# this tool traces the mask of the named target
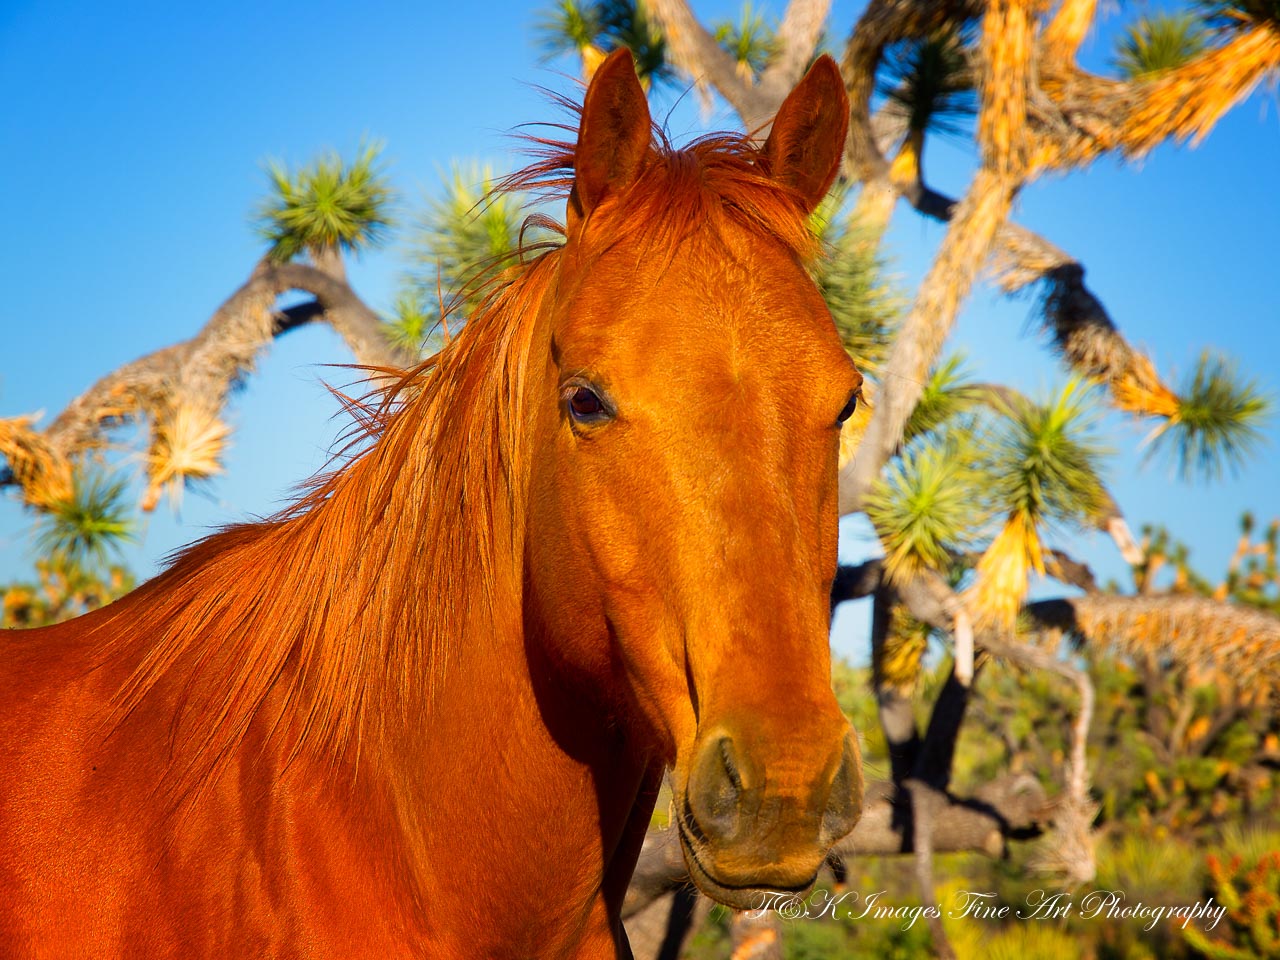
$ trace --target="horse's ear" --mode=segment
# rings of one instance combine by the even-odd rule
[[[649,148],[651,133],[648,103],[636,74],[631,51],[621,47],[608,56],[597,69],[586,93],[575,154],[575,179],[569,202],[568,218],[570,223],[589,214],[607,194],[622,191],[636,178]]]
[[[812,212],[824,198],[839,170],[848,128],[850,108],[838,66],[830,56],[825,54],[817,59],[806,75],[781,105],[763,150],[768,172],[772,177],[797,191],[808,212]]]

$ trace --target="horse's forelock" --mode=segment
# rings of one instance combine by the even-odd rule
[[[618,201],[610,221],[615,229],[643,230],[662,227],[684,235],[706,226],[716,227],[721,215],[752,232],[771,236],[802,261],[809,262],[818,253],[818,244],[803,209],[803,200],[794,189],[775,180],[764,170],[762,145],[749,134],[721,132],[705,135],[680,148],[673,145],[662,127],[654,123],[647,164]],[[534,162],[500,181],[494,193],[527,193],[541,203],[566,203],[574,182],[575,144],[572,140],[526,134],[522,138]],[[578,113],[580,106],[556,97],[561,106]],[[577,125],[551,125],[554,130],[573,133]],[[606,245],[614,239],[606,233],[592,239]],[[540,214],[537,221],[545,226],[549,218]]]

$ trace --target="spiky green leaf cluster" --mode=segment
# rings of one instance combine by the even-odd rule
[[[667,58],[666,41],[658,25],[645,8],[644,0],[597,0],[590,2],[575,0],[558,0],[557,5],[540,17],[537,33],[538,43],[548,58],[565,53],[580,53],[590,46],[607,53],[619,48],[630,49],[634,57],[638,76],[646,83],[669,82],[675,79],[675,73]]]
[[[886,51],[877,89],[906,117],[909,130],[921,133],[927,130],[958,135],[963,132],[966,120],[977,113],[977,102],[972,76],[967,64],[964,35],[959,30],[947,29],[920,39],[905,40],[891,46]]]
[[[879,245],[869,241],[865,232],[846,212],[847,190],[838,187],[831,192],[811,218],[811,226],[822,242],[826,254],[812,267],[813,277],[828,306],[845,348],[863,373],[874,377],[884,361],[902,313],[903,299],[886,279],[886,265],[879,253]]]
[[[1097,517],[1109,501],[1101,480],[1102,461],[1107,452],[1096,438],[1094,430],[1097,413],[1087,382],[1073,378],[1054,396],[1042,403],[1017,398],[999,403],[1005,422],[996,430],[988,468],[994,498],[1004,513],[1020,513],[1036,524],[1058,522],[1085,523]]]
[[[960,358],[950,358],[936,369],[914,416],[909,440],[899,456],[889,463],[868,500],[867,511],[885,547],[887,561],[895,576],[911,575],[920,565],[945,573],[954,572],[953,559],[987,543],[998,520],[1018,516],[1036,531],[1048,524],[1082,524],[1096,520],[1111,503],[1100,478],[1105,451],[1094,436],[1095,407],[1088,386],[1075,379],[1046,401],[1036,402],[1008,389],[970,383],[962,372]]]
[[[585,48],[595,43],[602,30],[599,7],[593,3],[582,3],[577,0],[560,0],[552,9],[541,14],[534,28],[538,43],[547,59],[567,53],[579,53]]]
[[[737,21],[720,20],[713,25],[716,41],[732,55],[739,66],[753,76],[763,72],[780,50],[776,32],[760,10],[754,9],[749,0],[743,6]]]
[[[491,167],[474,163],[456,165],[443,177],[440,195],[430,199],[418,222],[409,250],[411,298],[425,314],[427,330],[439,318],[441,305],[448,307],[460,298],[465,312],[475,305],[488,280],[508,265],[521,243],[521,232],[528,210],[528,199],[520,194],[494,192],[496,181]],[[537,235],[525,232],[525,243],[536,241]]]
[[[78,471],[73,478],[71,495],[67,499],[56,502],[46,511],[42,512],[36,534],[36,547],[42,554],[64,558],[66,564],[76,568],[90,562],[105,566],[111,553],[134,539],[135,524],[130,507],[126,502],[126,482],[122,479],[109,479],[100,473]]]
[[[1253,380],[1242,380],[1229,359],[1206,351],[1201,355],[1193,372],[1178,391],[1178,413],[1153,435],[1152,452],[1164,452],[1173,460],[1182,478],[1217,479],[1227,467],[1234,474],[1252,456],[1263,437],[1261,427],[1271,412],[1272,401]]]
[[[439,313],[427,307],[415,290],[411,288],[401,291],[394,302],[391,316],[384,321],[384,331],[388,342],[398,349],[412,355],[421,354],[438,323]]]
[[[608,52],[623,46],[631,51],[635,59],[637,73],[642,80],[652,83],[670,82],[675,79],[674,69],[668,61],[666,41],[657,23],[647,11],[644,0],[599,0],[597,5],[601,24],[601,38],[598,45]]]
[[[980,402],[983,396],[981,388],[975,387],[963,369],[964,355],[956,354],[947,359],[933,370],[905,428],[904,438],[908,441],[916,437],[936,430],[960,415],[967,412]]]
[[[1188,10],[1174,13],[1161,12],[1141,17],[1119,38],[1115,61],[1116,68],[1126,79],[1141,79],[1150,78],[1183,65],[1203,51],[1210,37],[1203,21]]]
[[[929,437],[907,446],[900,455],[888,464],[866,499],[866,511],[885,548],[887,573],[900,583],[912,578],[921,567],[944,571],[950,564],[950,550],[962,550],[990,518],[980,493],[980,476],[973,466],[980,459],[973,445],[973,435],[957,431]]]
[[[260,206],[257,217],[259,234],[271,243],[269,258],[281,262],[288,261],[305,251],[339,247],[355,252],[381,243],[393,222],[389,212],[394,196],[378,163],[380,145],[368,144],[361,147],[355,159],[348,165],[337,153],[328,153],[294,172],[275,160],[268,165],[271,194]]]

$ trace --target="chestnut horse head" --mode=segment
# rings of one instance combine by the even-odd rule
[[[829,57],[820,60],[782,106],[762,149],[746,138],[712,137],[677,152],[654,140],[646,100],[625,51],[602,64],[587,93],[575,152],[559,284],[551,302],[542,399],[526,401],[536,417],[527,522],[527,584],[559,660],[628,704],[673,766],[676,819],[690,873],[704,893],[735,907],[759,906],[760,891],[808,888],[832,843],[850,830],[861,812],[860,748],[830,688],[829,591],[837,560],[837,454],[840,425],[856,404],[861,380],[837,337],[828,309],[804,266],[814,244],[806,222],[838,173],[849,110],[838,70]]]

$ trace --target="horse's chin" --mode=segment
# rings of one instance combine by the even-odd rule
[[[766,909],[776,906],[780,899],[806,896],[817,880],[816,873],[801,885],[784,887],[772,886],[752,886],[732,885],[721,882],[704,866],[704,846],[692,839],[682,827],[679,831],[682,852],[692,880],[700,892],[718,902],[734,909],[743,911]]]

